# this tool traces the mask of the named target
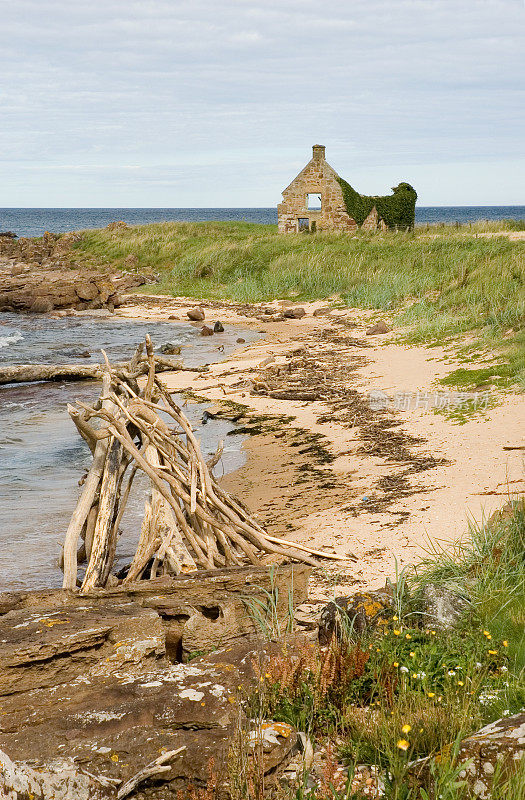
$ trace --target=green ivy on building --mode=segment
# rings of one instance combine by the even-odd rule
[[[347,212],[360,227],[375,206],[377,210],[379,218],[383,220],[389,229],[411,230],[414,226],[415,220],[415,206],[417,198],[417,193],[410,184],[403,182],[392,189],[393,194],[388,196],[367,196],[359,194],[349,183],[338,177],[338,181],[341,186]]]

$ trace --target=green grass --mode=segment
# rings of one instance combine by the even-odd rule
[[[432,345],[454,342],[463,348],[464,357],[469,360],[483,353],[499,387],[525,380],[525,242],[501,237],[474,237],[476,233],[520,227],[520,223],[478,223],[472,226],[419,228],[413,233],[358,234],[279,235],[275,226],[227,222],[205,223],[164,223],[119,229],[86,231],[76,247],[76,257],[87,262],[126,268],[126,257],[135,256],[135,270],[154,270],[161,281],[147,288],[149,292],[245,302],[269,301],[277,298],[303,300],[338,298],[344,305],[386,312],[402,329],[407,341]],[[479,376],[471,375],[474,384]]]

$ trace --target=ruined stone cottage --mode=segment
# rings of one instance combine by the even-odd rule
[[[358,227],[365,230],[408,229],[413,228],[417,195],[409,183],[401,183],[393,189],[393,194],[385,197],[361,195],[342,179],[325,159],[325,146],[316,144],[310,161],[282,193],[284,199],[278,206],[278,229],[280,233],[314,232],[328,230],[355,231]]]

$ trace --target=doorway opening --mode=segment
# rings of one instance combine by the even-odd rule
[[[299,233],[309,232],[309,218],[298,218],[298,228],[297,228]]]

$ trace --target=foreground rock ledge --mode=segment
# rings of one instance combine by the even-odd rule
[[[0,715],[0,797],[12,800],[77,800],[131,796],[171,800],[190,786],[205,787],[211,778],[226,798],[229,771],[244,747],[244,756],[250,758],[250,725],[239,702],[249,682],[234,663],[221,656],[187,663],[173,663],[190,649],[211,649],[227,642],[233,648],[257,648],[258,635],[247,609],[247,602],[277,585],[282,602],[275,611],[283,622],[289,594],[294,606],[305,599],[310,568],[292,564],[274,569],[239,568],[186,577],[156,580],[83,596],[62,591],[18,592],[0,595],[0,691],[2,711]],[[263,770],[271,782],[297,752],[300,740],[291,726],[277,725],[264,748]],[[166,754],[168,759],[156,780],[140,780],[134,789],[121,796],[128,782]]]

